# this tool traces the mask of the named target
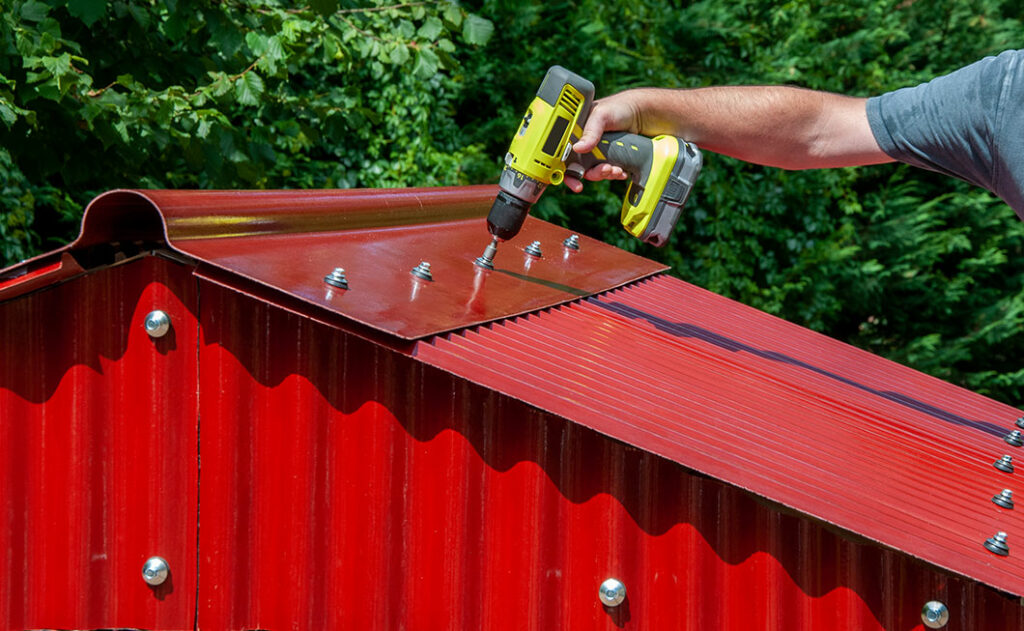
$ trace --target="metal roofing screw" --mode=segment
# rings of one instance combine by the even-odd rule
[[[159,310],[155,310],[146,315],[144,322],[144,327],[148,335],[155,339],[163,336],[169,332],[171,323],[169,317],[164,311]]]
[[[580,250],[579,242],[579,238],[577,234],[572,234],[563,241],[563,246],[570,249],[575,250]]]
[[[411,270],[411,273],[415,276],[423,280],[432,281],[433,279],[430,268],[430,262],[423,261]]]
[[[1015,425],[1019,428],[1024,429],[1024,416],[1022,416],[1015,421]]]
[[[1006,542],[1007,536],[1006,532],[998,532],[992,537],[986,540],[983,545],[988,550],[1000,556],[1009,556],[1009,548]]]
[[[1013,509],[1014,505],[1012,491],[1009,489],[1004,489],[997,495],[992,498],[992,501],[999,506],[1009,509]]]
[[[334,287],[347,290],[349,287],[344,269],[339,267],[334,269],[331,273],[324,277],[324,282]]]
[[[1014,473],[1014,467],[1011,455],[1004,455],[1001,459],[993,463],[994,467],[1001,471],[1009,473]]]
[[[523,250],[529,255],[540,258],[542,257],[542,253],[539,241],[534,241]]]
[[[606,607],[616,607],[624,602],[626,595],[626,589],[623,583],[617,579],[613,578],[609,578],[603,582],[599,588],[599,599]]]
[[[939,629],[945,627],[949,620],[949,612],[944,603],[937,601],[929,601],[924,606],[921,613],[922,620],[925,626],[931,629]]]
[[[158,556],[154,556],[145,561],[142,571],[143,580],[148,584],[152,586],[157,586],[163,584],[169,576],[169,566],[166,560]]]
[[[1004,441],[1009,444],[1013,446],[1019,447],[1024,445],[1024,435],[1018,430],[1014,430],[1004,437]]]

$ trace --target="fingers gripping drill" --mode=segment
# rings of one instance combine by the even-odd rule
[[[548,184],[560,185],[566,172],[580,180],[587,169],[604,161],[619,166],[630,175],[630,183],[622,206],[621,221],[627,231],[646,242],[660,247],[666,243],[701,168],[702,156],[696,146],[673,136],[663,135],[651,138],[624,132],[605,133],[595,149],[582,156],[572,151],[572,145],[581,135],[592,106],[595,89],[591,82],[559,66],[553,66],[548,71],[511,142],[499,183],[500,190],[487,218],[487,226],[494,240],[475,263],[491,269],[498,243],[512,238],[519,232],[531,207],[541,196]]]

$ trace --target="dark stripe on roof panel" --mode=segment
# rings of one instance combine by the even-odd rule
[[[1024,595],[1024,562],[1020,554],[997,558],[981,545],[985,539],[1002,530],[1024,547],[1024,517],[993,505],[990,498],[1011,483],[991,463],[1014,449],[1001,440],[1020,413],[1015,409],[669,277],[657,276],[592,298],[420,343],[415,351],[418,359],[854,533],[1007,592]]]

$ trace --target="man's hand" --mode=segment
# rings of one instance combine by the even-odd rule
[[[610,131],[626,131],[637,133],[640,128],[638,105],[631,91],[626,91],[595,101],[581,137],[572,147],[575,152],[582,155],[589,152],[596,146],[604,133]],[[619,167],[605,162],[591,168],[584,175],[585,179],[596,181],[606,179],[627,179],[627,174]],[[583,184],[580,180],[567,175],[564,182],[573,191],[579,194],[583,189]]]
[[[595,101],[581,138],[572,147],[579,154],[590,152],[606,131],[627,131],[651,137],[663,134],[670,134],[694,143],[700,148],[758,164],[789,169],[803,169],[866,165],[893,161],[879,147],[869,127],[865,110],[865,99],[784,86],[726,86],[692,89],[641,88],[626,91]],[[583,175],[587,180],[626,179],[626,174],[619,167],[603,164],[590,169]],[[567,177],[565,182],[572,191],[581,192],[582,181]]]

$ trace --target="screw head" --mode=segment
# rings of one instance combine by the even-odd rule
[[[992,501],[999,506],[1012,510],[1014,508],[1013,495],[1011,489],[1004,489],[998,494],[992,497]]]
[[[1024,445],[1024,436],[1020,430],[1014,430],[1004,437],[1004,441],[1010,445],[1019,447]]]
[[[349,287],[344,268],[337,267],[331,273],[324,277],[324,282],[334,287],[347,290]]]
[[[603,605],[610,607],[616,607],[622,604],[626,597],[626,589],[623,583],[617,579],[613,578],[609,578],[602,583],[599,588],[599,598]]]
[[[1005,455],[997,461],[993,463],[993,466],[999,470],[1008,473],[1014,473],[1014,467],[1011,455]]]
[[[1021,416],[1023,417],[1019,417],[1015,422],[1015,425],[1019,428],[1024,429],[1024,416]]]
[[[921,613],[922,620],[925,626],[931,629],[939,629],[945,627],[949,620],[949,612],[944,603],[937,601],[929,601],[924,606]]]
[[[563,241],[563,246],[569,249],[574,250],[579,250],[580,248],[578,235],[572,234]]]
[[[986,549],[1000,556],[1009,556],[1009,548],[1006,540],[1008,535],[1004,532],[998,532],[992,537],[986,540],[983,544]]]
[[[146,560],[143,566],[142,573],[143,580],[149,585],[156,586],[163,584],[167,579],[169,575],[169,566],[166,560],[158,556],[153,556]]]
[[[534,241],[524,249],[527,254],[538,258],[542,257],[541,245],[539,241]]]
[[[411,270],[411,273],[418,278],[429,281],[433,280],[430,268],[430,262],[423,261]]]
[[[168,315],[163,310],[155,310],[146,315],[144,322],[144,327],[148,335],[153,338],[161,338],[169,332],[171,323]]]

